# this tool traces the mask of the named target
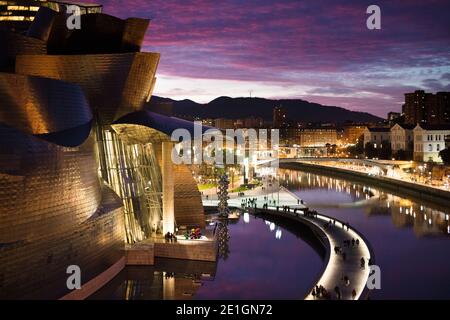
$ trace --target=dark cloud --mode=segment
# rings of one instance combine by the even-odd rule
[[[322,74],[336,74],[323,84],[323,88],[311,89],[315,94],[326,91],[343,94],[342,88],[350,87],[340,73],[353,74],[357,82],[348,91],[352,93],[367,82],[375,86],[390,81],[397,87],[431,85],[429,81],[422,83],[425,78],[448,79],[450,68],[450,2],[445,0],[419,1],[378,1],[382,15],[382,30],[370,31],[366,28],[366,9],[373,1],[357,0],[318,0],[312,1],[224,0],[220,1],[202,0],[185,1],[161,0],[104,0],[105,11],[122,17],[133,16],[153,18],[145,43],[146,49],[161,52],[162,56],[159,73],[181,77],[274,82],[292,84],[305,84],[304,73]],[[414,74],[414,77],[402,78],[406,71],[414,73],[415,69],[440,71],[427,77],[423,74]],[[403,92],[392,92],[388,85],[386,93],[396,100],[403,97]],[[230,94],[217,88],[217,95]]]

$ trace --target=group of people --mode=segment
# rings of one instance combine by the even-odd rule
[[[306,209],[308,210],[304,211],[304,215],[307,217],[317,218],[318,214],[319,213],[315,210],[310,210]]]
[[[312,290],[311,295],[312,295],[314,299],[320,299],[331,300],[332,298],[329,292],[324,286],[320,285],[316,285]],[[342,299],[342,294],[341,289],[337,284],[334,289],[335,297],[338,301]],[[352,293],[352,299],[355,299],[357,294],[355,289],[353,289],[351,295]]]
[[[246,199],[242,199],[241,202],[241,207],[244,208],[249,207],[256,208],[257,206],[257,198],[248,198]]]
[[[312,290],[312,292],[311,293],[314,299],[330,299],[331,297],[328,291],[321,285],[316,285]]]
[[[284,204],[281,208],[283,212],[290,212],[290,206],[285,205]],[[276,208],[277,211],[280,211],[280,207],[278,205]]]
[[[347,257],[345,250],[343,250],[343,248],[344,247],[349,248],[359,247],[360,241],[361,240],[353,238],[350,240],[344,240],[343,243],[343,247],[340,247],[342,246],[335,246],[334,249],[335,254],[341,255],[344,261],[346,260],[346,255]],[[361,262],[362,266],[363,268],[363,262]],[[360,259],[362,259],[361,261],[364,259],[362,258]]]
[[[324,229],[328,229],[330,227],[335,225],[336,224],[336,220],[334,219],[330,219],[329,221],[324,224]]]
[[[200,228],[194,228],[189,231],[187,229],[184,234],[184,238],[187,240],[192,239],[199,239],[203,236],[202,235]]]
[[[176,242],[177,240],[176,235],[170,232],[167,232],[164,237],[165,237],[165,241],[168,242]]]
[[[358,247],[359,247],[360,241],[359,239],[352,238],[352,240],[344,240],[344,246],[349,247],[350,247],[350,245],[353,247],[357,246]]]
[[[342,229],[349,231],[349,224],[347,221],[346,223],[342,223]]]

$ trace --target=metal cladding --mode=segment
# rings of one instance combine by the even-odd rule
[[[67,16],[62,12],[57,12],[45,7],[41,7],[38,12],[34,21],[27,33],[28,36],[47,41],[49,54],[91,54],[116,53],[139,52],[149,23],[149,19],[131,18],[124,20],[119,18],[102,13],[88,14],[81,15],[81,29],[68,30],[66,26]]]
[[[167,140],[170,129],[192,125],[173,118],[168,119],[142,110],[154,87],[156,70],[161,56],[157,53],[139,53],[149,20],[133,19],[123,20],[103,14],[83,14],[81,30],[67,30],[65,15],[42,7],[26,36],[10,32],[0,32],[0,176],[0,298],[59,298],[68,293],[66,268],[70,265],[78,265],[82,270],[82,284],[99,276],[123,257],[124,241],[133,242],[145,239],[161,230],[161,176],[158,164],[158,145]],[[187,166],[175,166],[175,171],[178,179],[175,185],[175,216],[179,225],[205,226],[200,194]],[[144,114],[141,123],[128,114]]]
[[[58,133],[61,137],[60,144],[66,146],[76,146],[81,144],[88,138],[92,116],[90,108],[84,93],[79,86],[72,84],[45,78],[34,77],[14,74],[0,73],[0,123],[19,129],[25,133],[39,136],[44,139],[50,134],[57,139]],[[89,126],[89,130],[76,130],[81,128],[85,125]],[[65,135],[69,139],[66,144],[64,139]]]
[[[58,298],[68,291],[65,285],[65,271],[68,265],[75,264],[83,268],[83,281],[87,281],[96,276],[120,258],[123,242],[123,215],[120,201],[105,187],[101,185],[96,172],[97,167],[93,149],[93,139],[89,138],[81,146],[74,148],[63,147],[47,142],[14,128],[0,123],[0,298]]]
[[[131,112],[142,109],[145,102],[151,93],[152,85],[160,57],[159,53],[126,53],[122,54],[80,55],[36,55],[18,56],[16,60],[16,73],[44,77],[61,80],[76,84],[83,88],[94,111],[98,116],[101,124],[110,124],[121,117]]]
[[[197,184],[188,166],[184,164],[173,165],[174,174],[176,178],[174,182],[174,193],[175,197],[174,208],[174,212],[176,223],[180,226],[198,227],[205,228],[205,223],[204,212],[202,202],[201,195],[197,187]],[[161,168],[162,162],[161,146],[162,142],[170,141],[170,137],[167,134],[153,128],[152,126],[162,129],[167,129],[173,125],[178,124],[177,128],[182,128],[186,129],[193,128],[192,122],[164,116],[154,114],[151,118],[152,112],[142,111],[148,113],[150,117],[146,117],[140,112],[132,115],[141,114],[135,119],[140,119],[145,124],[141,125],[121,124],[116,124],[112,126],[124,143],[132,145],[135,144],[144,144],[151,143],[154,145],[155,155]],[[160,120],[162,120],[169,127],[164,127]],[[126,118],[131,121],[131,117]],[[152,123],[146,122],[144,119]]]
[[[92,138],[81,146],[73,149],[61,147],[47,142],[26,134],[18,130],[2,125],[0,129],[1,149],[1,172],[2,180],[0,198],[1,204],[0,243],[10,243],[20,241],[34,241],[45,236],[57,227],[58,232],[89,219],[97,209],[101,201],[100,186],[97,176],[95,159],[93,155],[93,143]],[[44,213],[48,216],[45,224],[39,218]],[[13,224],[4,223],[7,221],[15,222]]]
[[[15,66],[15,59],[17,55],[24,54],[46,54],[47,50],[45,41],[33,38],[28,37],[20,34],[4,30],[0,30],[0,71],[7,72],[14,72]]]
[[[197,188],[197,184],[192,175],[191,171],[187,165],[181,164],[183,165],[174,165],[174,175],[176,178],[174,188],[175,197],[174,208],[174,212],[177,225],[180,226],[196,227],[205,228],[205,220],[204,211],[202,203],[201,194]]]

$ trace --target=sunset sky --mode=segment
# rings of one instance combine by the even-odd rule
[[[341,106],[353,110],[367,111],[385,117],[388,111],[400,111],[404,93],[420,88],[429,91],[450,91],[450,0],[407,1],[321,0],[192,0],[98,0],[93,2],[104,4],[104,12],[124,18],[132,16],[152,19],[143,50],[161,52],[161,58],[155,95],[179,99],[189,98],[198,102],[207,102],[221,95],[237,97],[250,95],[271,98],[299,98],[324,104]],[[371,3],[381,6],[382,30],[367,30],[366,25],[366,9]]]

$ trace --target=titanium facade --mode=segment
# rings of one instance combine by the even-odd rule
[[[66,268],[70,265],[79,265],[82,271],[82,284],[98,276],[122,259],[125,242],[134,243],[162,233],[162,193],[161,146],[173,129],[188,124],[174,118],[151,116],[142,110],[154,87],[159,54],[139,52],[148,22],[142,19],[121,19],[97,13],[88,13],[83,16],[87,31],[69,33],[61,28],[63,13],[41,8],[27,35],[6,31],[0,32],[0,39],[5,45],[0,50],[0,298],[59,298],[68,293]],[[189,169],[177,166],[173,172],[181,178],[175,180],[175,223],[191,226],[205,226],[201,198]],[[123,119],[143,111],[146,117],[142,123]],[[73,48],[86,37],[90,37],[81,51]],[[66,41],[58,42],[64,36]]]

